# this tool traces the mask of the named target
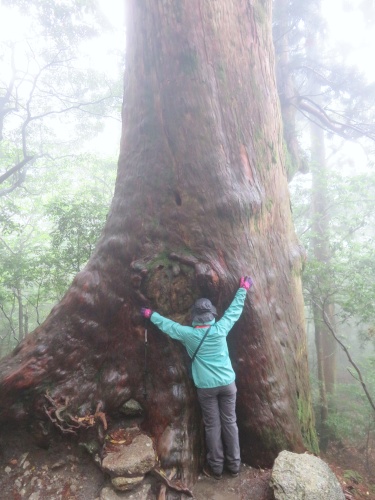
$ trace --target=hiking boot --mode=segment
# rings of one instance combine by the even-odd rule
[[[230,476],[234,478],[235,478],[239,476],[239,472],[237,471],[229,471]]]
[[[239,469],[237,470],[233,470],[227,467],[226,466],[226,470],[231,477],[235,478],[239,476]]]
[[[222,474],[220,473],[215,473],[208,464],[203,468],[203,473],[206,477],[213,478],[217,480],[223,479],[222,478]]]

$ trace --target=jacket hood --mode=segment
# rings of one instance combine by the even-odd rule
[[[212,304],[210,300],[205,298],[199,298],[195,303],[192,308],[191,312],[192,318],[192,322],[198,324],[203,324],[212,321],[217,314],[216,307]]]

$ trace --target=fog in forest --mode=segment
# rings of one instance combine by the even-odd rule
[[[284,151],[295,229],[305,256],[302,275],[311,388],[320,450],[332,457],[341,448],[351,449],[361,475],[368,474],[374,482],[375,458],[375,179],[375,14],[373,2],[337,0],[328,2],[310,2],[274,0],[273,29],[277,83],[284,130]],[[123,6],[121,0],[82,3],[65,0],[54,14],[48,2],[2,1],[0,16],[0,354],[3,358],[43,322],[55,304],[61,300],[76,274],[84,268],[101,235],[114,192],[120,143],[125,43]]]

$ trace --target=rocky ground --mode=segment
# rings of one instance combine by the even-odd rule
[[[24,429],[3,428],[0,440],[0,499],[5,500],[110,500],[130,498],[142,500],[156,498],[156,494],[163,496],[163,489],[154,477],[150,477],[149,483],[145,483],[140,490],[131,497],[128,493],[113,493],[109,479],[98,466],[86,449],[73,440],[57,438],[46,449],[37,446],[31,433]],[[239,477],[235,478],[226,475],[219,481],[201,476],[193,488],[193,496],[197,500],[271,500],[272,495],[268,485],[271,471],[259,470],[243,465]],[[345,464],[343,451],[339,463],[333,461],[333,451],[324,457],[339,479],[348,500],[365,498],[375,500],[375,487],[370,485],[370,479],[363,472],[355,474],[353,467],[360,457],[355,457],[355,462]],[[352,477],[346,472],[352,470]],[[153,489],[157,484],[157,492]]]

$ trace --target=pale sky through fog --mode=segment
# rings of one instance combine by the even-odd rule
[[[328,36],[331,44],[336,44],[343,47],[348,53],[347,63],[359,66],[362,71],[368,76],[369,81],[375,81],[375,28],[374,24],[375,14],[375,6],[373,6],[372,20],[366,19],[365,13],[358,8],[353,8],[361,3],[357,0],[327,0],[322,2],[322,13],[327,21],[328,27]]]

